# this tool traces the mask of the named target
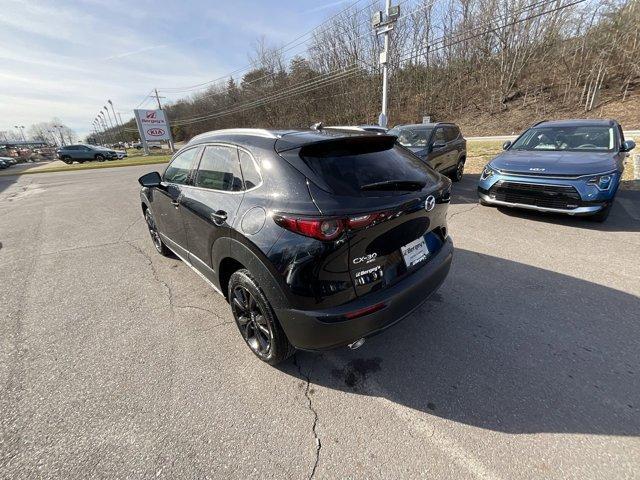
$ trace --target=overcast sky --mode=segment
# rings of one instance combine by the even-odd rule
[[[213,79],[246,65],[253,43],[264,35],[270,44],[284,44],[310,29],[347,5],[347,1],[279,0],[184,0],[180,1],[158,0],[54,0],[46,1],[24,0],[0,0],[0,130],[12,130],[14,125],[30,125],[57,117],[81,135],[86,135],[96,114],[109,98],[116,108],[129,118],[132,110],[153,87],[182,87]]]

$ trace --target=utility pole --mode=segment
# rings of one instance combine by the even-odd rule
[[[389,40],[389,33],[394,27],[400,13],[400,9],[399,5],[391,7],[391,0],[386,0],[385,12],[384,14],[380,11],[375,12],[372,21],[376,35],[384,35],[384,49],[380,54],[380,63],[383,69],[382,104],[381,111],[379,118],[379,125],[386,128],[388,120],[387,108],[388,98],[388,70]]]
[[[169,141],[168,141],[171,152],[175,152],[175,150],[172,137],[168,119],[166,116],[166,112],[163,111],[167,125],[169,136],[170,137]],[[160,98],[164,98],[166,97],[161,97],[158,93],[157,88],[154,88],[155,96],[159,110],[163,110],[161,105]]]

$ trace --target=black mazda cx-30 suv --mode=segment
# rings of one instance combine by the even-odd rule
[[[250,129],[212,131],[195,137],[175,155],[163,174],[153,172],[140,177],[142,209],[155,247],[162,255],[172,251],[227,298],[243,338],[258,358],[273,365],[289,357],[296,349],[321,350],[345,345],[360,346],[364,338],[391,326],[423,303],[441,284],[449,271],[453,248],[445,223],[452,183],[396,142],[394,136],[322,131],[273,131]]]

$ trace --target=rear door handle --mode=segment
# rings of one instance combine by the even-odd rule
[[[218,211],[211,213],[211,218],[214,223],[215,224],[219,226],[223,225],[227,219],[227,214],[226,212],[222,210],[218,210]]]

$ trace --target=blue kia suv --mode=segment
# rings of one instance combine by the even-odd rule
[[[513,142],[506,142],[503,147],[505,151],[493,159],[484,168],[478,184],[478,193],[481,204],[512,207],[580,216],[588,216],[595,221],[604,221],[608,216],[622,176],[625,156],[636,146],[632,140],[625,141],[622,128],[615,120],[563,120],[541,122],[528,129]]]

